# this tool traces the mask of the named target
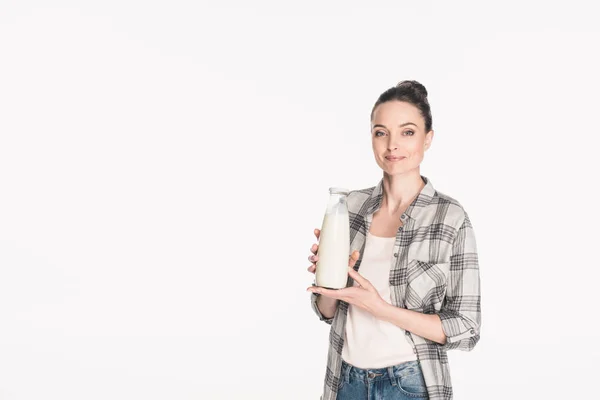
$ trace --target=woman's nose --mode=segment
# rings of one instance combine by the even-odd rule
[[[395,135],[389,135],[388,137],[388,141],[387,146],[389,151],[397,150],[398,146],[396,142],[397,139],[396,139]]]

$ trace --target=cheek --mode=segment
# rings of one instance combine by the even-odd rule
[[[410,149],[411,156],[416,157],[423,156],[425,147],[425,143],[418,141],[420,142],[415,142],[411,144]]]
[[[418,145],[413,145],[415,146],[412,146],[408,149],[407,149],[410,154],[410,157],[413,158],[419,157],[420,154],[422,154],[422,147]]]
[[[384,150],[385,150],[382,145],[381,141],[372,141],[372,148],[374,152],[374,153],[379,154]]]

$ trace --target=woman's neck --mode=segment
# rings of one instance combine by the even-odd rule
[[[391,176],[384,173],[383,182],[383,195],[381,207],[387,214],[394,215],[403,212],[411,204],[421,191],[426,184],[421,177],[419,168],[402,174]]]

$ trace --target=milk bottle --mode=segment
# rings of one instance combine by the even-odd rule
[[[346,288],[348,276],[348,266],[350,246],[349,227],[349,217],[347,203],[348,190],[340,188],[329,188],[330,194],[321,230],[319,241],[318,256],[319,258],[316,265],[315,280],[315,284],[322,287],[334,289]]]

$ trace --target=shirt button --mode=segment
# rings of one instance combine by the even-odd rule
[[[398,253],[394,253],[394,257],[398,257]],[[389,253],[388,252],[388,254],[389,254]]]
[[[403,213],[401,216],[401,219],[404,220],[407,218],[407,215]]]
[[[475,333],[474,329],[471,329],[470,332],[471,334],[475,334]]]

